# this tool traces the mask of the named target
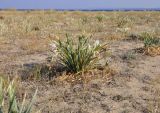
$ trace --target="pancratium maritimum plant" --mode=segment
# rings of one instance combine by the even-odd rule
[[[0,76],[0,113],[31,113],[31,109],[35,101],[35,100],[37,93],[37,89],[36,91],[33,96],[33,97],[30,102],[29,102],[27,106],[25,105],[26,103],[26,94],[25,94],[21,105],[20,103],[16,97],[16,90],[14,85],[14,81],[12,81],[8,84],[10,85],[6,87],[4,86],[4,82],[2,78]],[[8,102],[5,101],[8,100]],[[9,106],[6,106],[7,105]]]
[[[92,67],[94,67],[94,65],[99,59],[100,54],[101,50],[103,50],[106,46],[106,44],[102,45],[100,44],[99,40],[92,42],[94,44],[91,44],[91,42],[88,38],[83,35],[78,37],[78,42],[76,43],[70,38],[69,38],[67,34],[65,41],[58,40],[51,44],[52,50],[53,52],[56,56],[62,65],[66,67],[69,72],[77,73],[78,72],[86,70]]]

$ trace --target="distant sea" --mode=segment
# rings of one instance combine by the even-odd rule
[[[81,11],[160,11],[160,8],[122,8],[118,9],[75,9],[77,10],[73,9],[58,9],[56,10],[63,11],[67,10],[70,11],[78,11],[76,10]]]
[[[17,10],[22,11],[26,11],[31,10],[29,11],[40,10],[49,10],[64,11],[160,11],[160,8],[116,8],[112,9],[14,9]],[[1,10],[11,10],[9,9],[0,9]]]

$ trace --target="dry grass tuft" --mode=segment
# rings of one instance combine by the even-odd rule
[[[63,75],[56,78],[56,81],[67,82],[73,85],[78,84],[86,84],[92,80],[97,79],[101,79],[106,80],[113,76],[115,73],[116,72],[108,67],[106,67],[106,68],[102,70],[96,69],[91,70],[84,72],[77,73],[75,74],[70,74],[72,73],[68,74],[64,73]]]
[[[146,47],[145,50],[145,54],[152,56],[155,56],[160,55],[160,47],[158,46],[153,46],[151,47]]]

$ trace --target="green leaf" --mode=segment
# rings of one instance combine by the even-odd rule
[[[35,100],[37,93],[38,89],[37,88],[34,94],[32,99],[26,108],[26,110],[22,113],[30,113],[31,111],[31,107],[32,109],[33,104],[35,101]]]

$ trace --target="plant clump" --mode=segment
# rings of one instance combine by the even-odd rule
[[[125,27],[129,25],[132,25],[133,23],[133,22],[130,18],[126,17],[120,17],[118,18],[116,24],[117,22],[117,27],[121,28]]]
[[[95,41],[91,46],[91,41],[86,37],[83,35],[78,37],[78,41],[76,44],[67,34],[67,37],[65,41],[60,41],[62,40],[55,41],[52,45],[52,49],[56,55],[59,61],[67,70],[68,71],[72,73],[76,73],[87,70],[95,66],[96,62],[97,63],[100,58],[100,53],[106,46],[106,44],[103,44],[103,45],[99,43],[99,40]]]
[[[104,18],[104,16],[100,15],[98,16],[96,16],[96,19],[99,21],[97,22],[102,22]]]
[[[144,44],[145,53],[152,56],[160,55],[160,38],[156,37],[155,37],[149,33],[145,32],[140,35],[140,39],[142,39]]]

